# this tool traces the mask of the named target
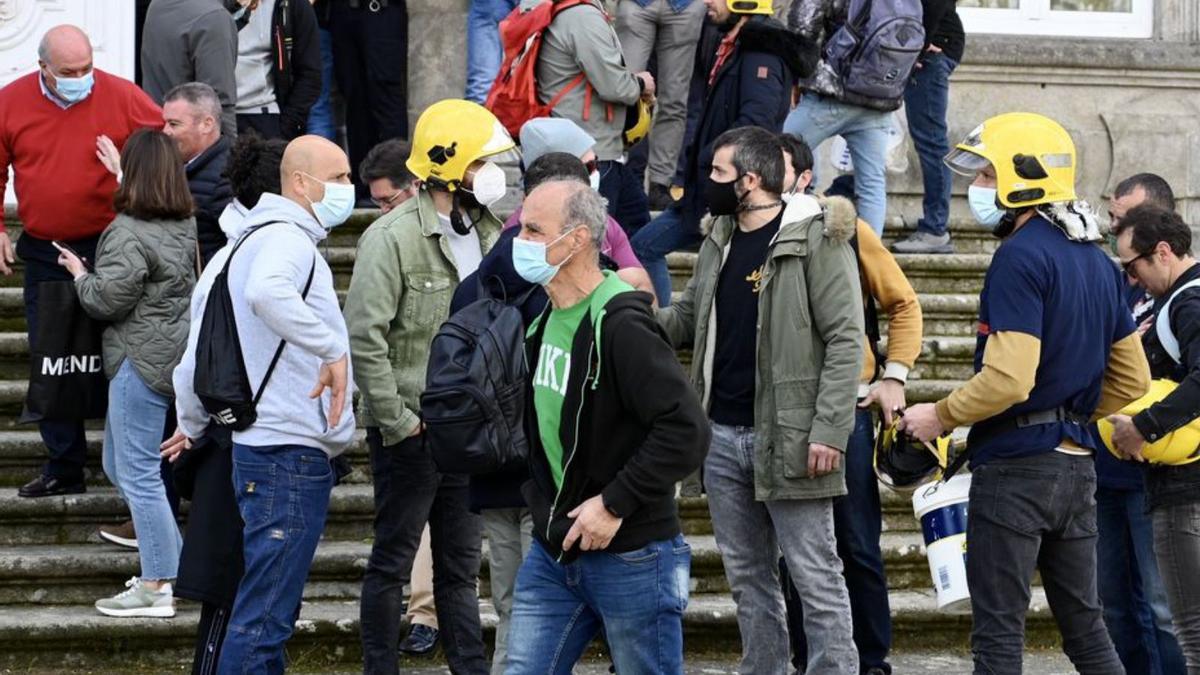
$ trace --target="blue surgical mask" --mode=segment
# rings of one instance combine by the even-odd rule
[[[56,89],[59,96],[68,103],[78,103],[89,96],[94,85],[94,73],[89,71],[86,75],[76,78],[70,78],[59,76],[54,76]]]
[[[355,185],[347,183],[340,183],[322,182],[326,193],[320,202],[314,202],[305,194],[312,207],[314,215],[323,228],[330,230],[344,223],[352,214],[356,201]],[[318,180],[309,174],[303,173],[307,177]]]
[[[548,244],[523,239],[519,237],[512,239],[512,258],[515,270],[519,276],[531,283],[544,286],[550,283],[561,267],[569,260],[569,256],[557,265],[552,265],[547,262],[546,255],[548,248],[564,238],[572,230],[568,230]]]
[[[996,205],[997,189],[978,186],[971,184],[968,189],[968,201],[972,212],[979,223],[987,227],[994,229],[999,225],[1004,216],[1005,211]]]

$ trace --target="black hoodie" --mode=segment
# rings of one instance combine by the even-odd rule
[[[533,516],[535,535],[549,553],[565,564],[579,555],[578,545],[564,553],[561,545],[574,521],[565,515],[587,499],[600,494],[608,510],[624,520],[606,551],[631,552],[652,542],[671,538],[680,533],[674,485],[699,467],[709,447],[710,427],[697,394],[652,313],[650,294],[624,291],[608,301],[598,319],[589,312],[575,332],[562,420],[579,420],[579,424],[563,424],[560,430],[564,468],[561,491],[556,489],[539,432],[531,377],[527,386],[525,423],[530,441],[530,480],[522,489]],[[546,324],[545,315],[525,344],[527,363],[536,365]]]

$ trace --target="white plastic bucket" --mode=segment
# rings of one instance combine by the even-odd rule
[[[913,495],[913,509],[922,529],[932,581],[935,589],[938,609],[950,613],[962,613],[970,610],[970,600],[966,572],[967,539],[966,541],[968,501],[971,478],[969,474],[959,473],[944,483],[932,482],[918,488]]]

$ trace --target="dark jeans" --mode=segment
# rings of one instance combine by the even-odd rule
[[[672,539],[655,541],[633,551],[618,553],[603,551],[585,552],[569,564],[559,564],[535,538],[517,576],[508,643],[507,675],[569,675],[593,638],[603,630],[616,673],[668,675],[683,673],[683,647],[682,616],[688,602],[691,550],[681,534]]]
[[[43,474],[70,483],[83,481],[87,447],[83,421],[54,421],[44,420],[38,422],[41,437],[48,450],[49,459],[43,470]],[[26,256],[25,251],[20,250],[24,266],[24,304],[31,350],[36,339],[39,290],[39,284],[44,281],[70,280],[71,276],[60,266],[41,259],[33,259]],[[90,249],[70,243],[73,249],[90,260],[94,260],[94,239]]]
[[[969,500],[967,576],[972,601],[973,623],[971,638],[976,675],[1021,674],[1025,619],[1031,596],[1031,582],[1035,569],[1040,572],[1048,601],[1063,639],[1063,649],[1078,671],[1090,675],[1121,675],[1125,672],[1103,622],[1097,587],[1096,556],[1097,531],[1095,494],[1096,480],[1093,458],[1052,451],[1029,457],[993,460],[973,468]]]
[[[244,525],[243,538],[245,567],[229,622],[218,668],[220,675],[251,673],[283,673],[285,668],[285,644],[293,632],[302,594],[318,542],[325,524],[335,474],[327,455],[319,449],[300,446],[248,446],[234,443],[233,483]]]
[[[338,87],[345,102],[347,137],[351,170],[360,198],[369,198],[369,193],[357,173],[361,163],[371,148],[383,140],[408,137],[407,85],[408,23],[405,0],[389,0],[386,7],[371,12],[371,3],[364,0],[354,9],[345,1],[330,2],[329,30],[333,39],[333,61]]]
[[[923,68],[915,69],[905,92],[905,107],[910,133],[920,161],[924,186],[923,217],[918,224],[918,230],[941,236],[947,231],[951,190],[951,171],[942,160],[950,151],[947,122],[949,77],[958,64],[941,53],[927,53],[922,58]]]
[[[1181,649],[1185,657],[1187,675],[1200,675],[1200,585],[1196,582],[1200,573],[1200,502],[1156,506],[1153,515],[1156,554],[1172,613],[1175,632]]]
[[[665,257],[670,253],[697,244],[703,240],[703,236],[695,223],[686,223],[680,208],[672,206],[659,214],[655,219],[637,232],[636,236],[631,236],[631,246],[651,278],[660,307],[670,306],[672,286],[669,270]]]
[[[843,562],[843,571],[850,599],[855,644],[860,656],[860,673],[876,668],[890,674],[892,670],[886,659],[892,642],[889,598],[880,543],[881,529],[881,508],[878,483],[873,467],[874,437],[873,414],[868,410],[857,410],[855,428],[849,439],[845,456],[847,495],[834,502],[834,526],[839,556]],[[782,558],[781,567],[787,605],[789,634],[793,651],[793,666],[802,671],[807,661],[807,644],[803,628],[803,613],[800,599]]]
[[[438,474],[422,437],[409,438],[393,446],[384,446],[378,428],[367,428],[375,501],[375,538],[364,578],[361,603],[361,619],[365,674],[395,675],[398,668],[397,647],[405,608],[403,588],[410,581],[413,562],[425,523],[429,523],[434,573],[434,594],[441,639],[451,672],[485,675],[489,672],[484,652],[476,589],[481,553],[481,519],[469,510],[467,475]]]
[[[235,115],[239,134],[244,134],[252,132],[267,140],[284,138],[281,123],[280,113],[239,114]]]
[[[328,30],[322,28],[318,30],[322,63],[322,86],[320,95],[318,99],[310,110],[308,122],[307,133],[320,136],[337,143],[337,131],[331,93],[333,78],[333,57],[332,36]]]
[[[642,182],[627,165],[617,161],[600,161],[597,166],[601,176],[599,193],[607,200],[608,212],[621,226],[630,238],[649,221],[649,213],[647,196]]]
[[[1169,675],[1185,672],[1183,655],[1174,635],[1169,605],[1154,553],[1153,521],[1146,509],[1146,493],[1142,490],[1118,490],[1098,488],[1096,493],[1098,538],[1097,545],[1097,571],[1099,596],[1103,606],[1105,625],[1128,675]]]

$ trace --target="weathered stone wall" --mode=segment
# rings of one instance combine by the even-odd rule
[[[966,57],[952,78],[950,113],[951,139],[955,141],[988,116],[1008,111],[1040,112],[1058,120],[1072,133],[1078,147],[1080,170],[1078,190],[1082,197],[1100,205],[1119,179],[1141,170],[1163,174],[1175,188],[1189,222],[1200,224],[1200,5],[1194,0],[1158,0],[1156,15],[1156,40],[1098,40],[969,35]],[[460,96],[465,82],[465,29],[468,0],[408,0],[410,19],[410,118],[413,123],[425,105],[442,98]],[[914,222],[920,214],[920,168],[910,144],[908,173],[889,176],[890,216]],[[968,218],[964,199],[955,199],[954,215]],[[965,193],[965,179],[956,179],[955,195]]]

